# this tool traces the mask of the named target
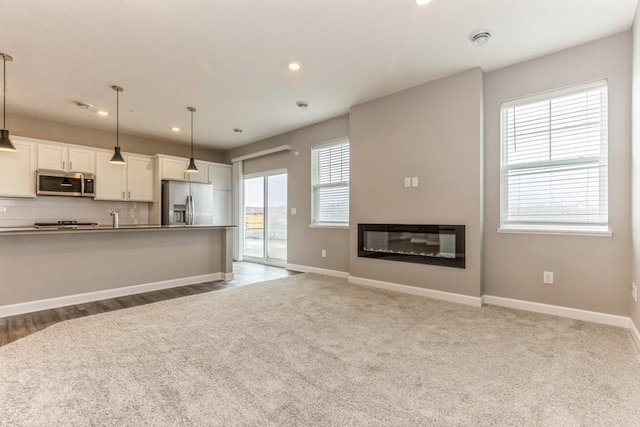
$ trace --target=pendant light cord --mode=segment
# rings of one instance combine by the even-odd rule
[[[6,57],[3,56],[3,129],[6,129]]]
[[[116,116],[116,147],[119,147],[119,90],[116,90],[117,97]]]
[[[191,111],[191,158],[193,158],[193,113],[195,112]]]

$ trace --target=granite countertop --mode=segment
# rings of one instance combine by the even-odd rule
[[[46,234],[62,234],[108,232],[147,231],[157,230],[161,231],[172,230],[218,229],[224,229],[236,227],[235,225],[162,225],[140,224],[134,224],[130,225],[121,225],[115,228],[110,225],[84,226],[78,226],[74,227],[62,226],[58,228],[52,227],[45,227],[41,228],[31,227],[12,227],[0,228],[0,235],[25,235],[29,234],[33,235]]]

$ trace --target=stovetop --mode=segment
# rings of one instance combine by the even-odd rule
[[[97,227],[98,225],[97,223],[87,222],[80,222],[72,220],[63,220],[65,221],[60,221],[48,223],[34,223],[35,228],[57,228],[55,229],[64,228],[68,228],[91,227]]]

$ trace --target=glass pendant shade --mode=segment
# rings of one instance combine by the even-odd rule
[[[193,113],[197,110],[193,107],[187,107],[187,110],[190,112],[191,116],[191,155],[188,167],[185,171],[187,173],[197,173],[198,171],[193,154]]]
[[[13,152],[17,151],[13,144],[12,143],[9,137],[9,131],[5,129],[1,129],[3,130],[0,130],[0,151],[8,151]]]
[[[114,154],[110,160],[110,163],[115,164],[124,164],[126,163],[121,153],[121,148],[117,146],[114,149]]]
[[[15,147],[12,143],[9,137],[9,131],[6,127],[6,62],[14,60],[11,56],[4,53],[0,53],[0,57],[2,58],[3,62],[3,129],[0,130],[0,151],[6,151],[13,152],[17,151]]]
[[[121,150],[119,146],[119,93],[125,90],[121,87],[115,85],[111,87],[116,93],[116,145],[114,148],[114,153],[111,159],[110,158],[110,163],[113,164],[123,165],[126,163],[121,153]]]
[[[192,157],[191,156],[189,163],[188,168],[187,166],[186,172],[191,173],[197,173],[198,171],[197,167],[195,163],[195,159]]]

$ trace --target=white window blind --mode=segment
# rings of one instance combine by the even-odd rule
[[[593,83],[504,103],[501,112],[501,227],[507,229],[587,230],[602,230],[608,227],[607,81]]]
[[[312,148],[312,222],[316,224],[339,225],[347,225],[349,220],[349,140],[341,140],[336,142],[326,143]]]

